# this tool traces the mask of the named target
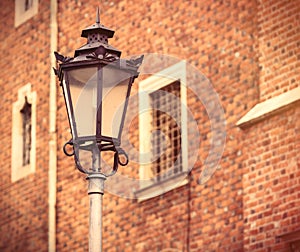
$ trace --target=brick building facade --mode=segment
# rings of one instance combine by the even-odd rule
[[[197,126],[200,145],[189,146],[188,159],[196,158],[192,168],[182,185],[155,197],[143,200],[122,196],[124,188],[122,180],[108,185],[119,189],[104,194],[103,243],[104,251],[249,251],[299,251],[300,229],[300,123],[299,119],[300,81],[300,0],[267,0],[145,1],[105,0],[100,3],[94,0],[42,1],[3,0],[0,4],[1,33],[0,91],[2,99],[1,136],[3,146],[0,156],[2,172],[0,182],[0,251],[86,251],[88,246],[88,201],[85,177],[74,168],[74,161],[63,154],[62,147],[71,137],[62,93],[51,68],[55,65],[53,50],[72,57],[74,50],[86,42],[80,36],[81,30],[94,22],[96,6],[101,5],[101,23],[117,31],[109,43],[123,51],[123,57],[133,55],[155,53],[186,61],[187,79],[196,85],[191,88],[187,87],[187,106]],[[223,109],[226,124],[224,132],[213,131],[213,124],[220,124],[220,118],[209,109],[210,92],[203,83],[209,80]],[[25,103],[25,97],[31,105],[31,121],[26,125],[31,127],[30,150],[23,132],[27,128],[22,123],[22,107]],[[139,135],[143,133],[136,115],[130,123],[129,139],[134,147],[139,148]],[[120,169],[119,174],[139,178],[139,164],[132,159],[127,167]],[[220,161],[210,153],[211,148],[226,132],[226,138]],[[138,95],[138,87],[149,75],[143,75],[134,85],[133,95]],[[207,181],[203,175],[211,165],[214,172]],[[131,106],[138,107],[138,100],[133,99]],[[188,135],[188,143],[193,143],[193,135]],[[27,150],[31,152],[29,161],[25,158]],[[194,76],[192,71],[201,72],[200,76]],[[187,124],[187,128],[190,133],[192,125]],[[19,134],[21,140],[12,140]],[[25,161],[18,167],[19,159]]]

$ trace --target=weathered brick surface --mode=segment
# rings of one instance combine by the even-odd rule
[[[134,1],[117,0],[101,2],[101,23],[117,31],[109,43],[122,50],[124,57],[144,53],[154,53],[165,54],[185,60],[208,78],[218,95],[225,114],[227,139],[222,158],[212,178],[202,185],[200,177],[215,133],[211,131],[211,123],[219,123],[220,118],[214,113],[209,115],[199,96],[209,101],[213,95],[209,89],[203,88],[203,80],[187,72],[189,81],[194,84],[188,91],[188,106],[199,126],[200,142],[199,157],[189,177],[190,183],[158,197],[141,202],[125,199],[106,192],[104,199],[103,239],[105,251],[288,251],[288,245],[275,237],[300,228],[299,199],[299,115],[299,104],[248,128],[241,130],[234,124],[257,103],[299,86],[299,0],[289,1],[274,0],[262,1],[251,0],[163,1]],[[13,29],[13,3],[1,1],[1,49],[4,59],[0,63],[2,71],[0,78],[3,113],[8,116],[1,116],[1,136],[6,150],[0,154],[3,173],[0,180],[1,196],[0,251],[47,251],[47,190],[48,156],[47,151],[48,131],[48,88],[50,68],[49,57],[49,3],[40,3],[38,15],[17,29]],[[85,177],[75,169],[73,159],[65,156],[60,148],[71,138],[61,89],[57,97],[57,138],[58,144],[57,169],[56,243],[57,251],[86,251],[88,244],[88,207],[87,184]],[[29,81],[38,93],[37,116],[37,172],[15,184],[10,184],[11,112],[12,102],[16,100],[17,89]],[[97,0],[58,1],[58,51],[65,55],[73,56],[73,51],[86,42],[80,36],[81,30],[94,22]],[[130,125],[129,137],[134,147],[138,148],[138,120],[136,116]],[[132,161],[126,168],[121,169],[118,173],[138,177],[138,164]],[[134,86],[133,94],[137,92],[138,80]],[[137,101],[132,101],[132,106],[138,106]],[[122,191],[122,180],[117,186]]]
[[[289,251],[289,244],[278,238],[278,236],[298,230],[300,226],[299,211],[299,133],[299,102],[280,113],[246,129],[243,136],[244,168],[243,184],[244,222],[244,251]],[[261,1],[258,7],[258,16],[259,66],[260,70],[259,83],[260,100],[264,101],[299,86],[299,55],[300,49],[299,10],[299,1],[270,1]]]
[[[259,51],[259,65],[261,70],[260,75],[260,87],[261,101],[270,98],[299,86],[300,76],[299,70],[300,66],[300,60],[299,56],[300,50],[300,8],[299,1],[292,1],[286,0],[280,1],[268,0],[261,3],[258,8],[258,29]]]
[[[279,239],[275,239],[275,237],[299,229],[300,224],[299,211],[300,200],[299,195],[300,186],[299,181],[300,172],[299,167],[299,152],[300,142],[299,133],[300,125],[298,120],[300,111],[298,105],[285,112],[268,119],[245,131],[245,150],[247,150],[247,158],[244,162],[245,172],[243,180],[244,188],[243,199],[244,197],[244,241],[245,251],[281,251],[287,251],[288,246]]]
[[[2,145],[0,162],[1,168],[0,189],[0,251],[6,252],[19,251],[47,251],[48,215],[48,135],[49,88],[50,62],[49,56],[50,50],[49,46],[50,30],[49,32],[50,7],[48,2],[39,3],[39,14],[25,23],[16,28],[14,26],[14,1],[1,1],[0,6],[0,23],[1,30],[0,35],[1,39],[0,48],[1,53],[0,70],[1,121],[0,132]],[[32,91],[37,91],[36,144],[36,150],[37,154],[36,163],[36,172],[14,183],[11,182],[11,149],[12,109],[12,105],[17,99],[18,89],[30,82],[32,86]]]

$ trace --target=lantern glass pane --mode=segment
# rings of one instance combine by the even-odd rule
[[[118,139],[122,123],[124,113],[126,113],[125,108],[128,90],[130,86],[130,80],[131,74],[123,70],[109,66],[103,67],[103,87],[102,110],[102,135]]]
[[[80,137],[95,136],[96,132],[96,117],[97,109],[96,111],[97,103],[97,67],[87,67],[85,68],[69,70],[68,73],[68,79],[69,83],[72,102],[74,110],[75,123],[76,123],[77,136]]]
[[[74,129],[75,125],[73,116],[72,115],[72,104],[70,100],[70,97],[68,91],[69,91],[67,83],[65,76],[64,77],[62,84],[64,95],[67,111],[69,119],[71,130],[73,137],[75,137],[75,134],[76,130]]]

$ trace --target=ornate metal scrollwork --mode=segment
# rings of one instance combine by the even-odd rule
[[[70,140],[64,144],[63,149],[64,152],[66,156],[73,156],[75,153],[74,149],[73,142],[74,141]],[[68,145],[72,146],[72,150],[73,150],[72,152],[68,152],[67,147]]]
[[[86,56],[86,57],[90,59],[103,60],[108,62],[112,62],[119,59],[119,57],[115,55],[108,53],[105,47],[101,45],[93,52]]]
[[[65,63],[69,62],[75,58],[69,57],[68,56],[66,57],[64,56],[55,51],[54,54],[57,62]],[[55,68],[53,68],[55,75],[58,76],[58,70]]]
[[[142,63],[143,61],[144,55],[141,55],[141,56],[134,58],[130,58],[132,59],[127,60],[126,65],[127,63],[127,66],[135,67],[139,67]]]
[[[113,151],[114,153],[114,162],[111,173],[105,174],[101,173],[107,177],[109,177],[113,175],[117,172],[118,168],[119,165],[124,166],[128,165],[129,159],[127,154],[121,147],[117,146],[117,147],[112,144],[104,144],[100,146],[99,145],[99,150],[104,151]],[[63,150],[65,154],[66,155],[70,157],[70,156],[74,156],[76,167],[79,171],[86,174],[90,174],[94,173],[94,171],[90,171],[84,168],[83,167],[79,159],[79,149],[78,144],[74,143],[71,138],[71,140],[70,140],[64,144]],[[67,146],[71,146],[72,150],[72,151],[67,150]],[[125,161],[122,161],[121,156],[125,156]]]

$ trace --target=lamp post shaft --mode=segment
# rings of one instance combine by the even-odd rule
[[[98,172],[94,172],[96,173],[89,174],[87,178],[88,182],[88,191],[90,208],[89,217],[89,252],[102,252],[102,205],[104,190],[104,181],[107,179],[104,175]]]

